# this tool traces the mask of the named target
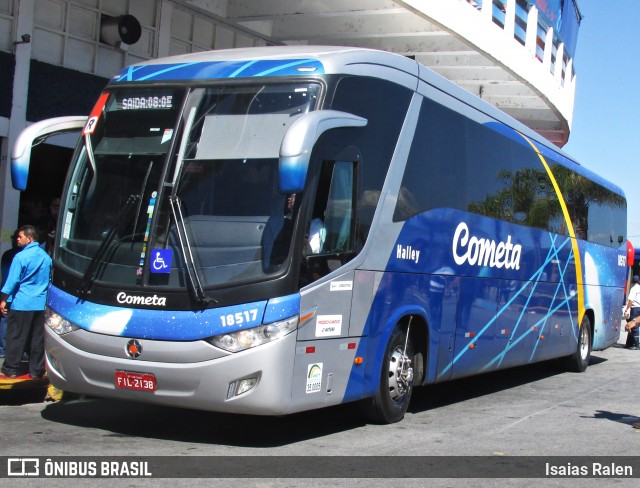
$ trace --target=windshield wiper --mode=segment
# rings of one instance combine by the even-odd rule
[[[201,306],[205,307],[210,304],[218,304],[217,300],[205,296],[204,291],[193,256],[192,249],[188,236],[184,219],[181,208],[181,202],[178,196],[170,196],[169,201],[171,210],[176,226],[176,231],[182,255],[185,265],[188,277],[197,302]]]
[[[116,235],[118,228],[129,218],[136,203],[141,199],[141,195],[130,195],[126,203],[121,209],[115,222],[103,239],[99,247],[90,262],[80,282],[77,292],[80,296],[87,296],[90,292],[90,288],[99,265],[98,264]]]

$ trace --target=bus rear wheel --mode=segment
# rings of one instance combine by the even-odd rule
[[[375,423],[386,424],[398,422],[403,419],[409,404],[413,390],[415,362],[414,348],[410,337],[407,339],[407,332],[400,327],[396,327],[388,342],[383,361],[378,389],[374,397],[370,399],[363,400],[362,406],[365,417]]]
[[[567,370],[575,372],[583,372],[586,370],[590,360],[591,346],[591,322],[588,316],[585,313],[579,332],[577,348],[573,354],[565,358],[565,366]]]

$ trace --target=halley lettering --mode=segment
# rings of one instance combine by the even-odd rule
[[[119,292],[116,298],[118,303],[122,304],[133,305],[139,305],[166,306],[166,297],[159,297],[156,295],[150,296],[146,296],[128,295],[124,292]]]
[[[396,249],[396,259],[409,260],[414,262],[417,264],[419,260],[421,251],[415,249],[411,246],[404,246],[400,244],[397,244]]]
[[[519,244],[512,244],[510,234],[505,242],[498,242],[483,238],[479,238],[475,236],[469,236],[469,229],[465,222],[461,222],[457,227],[453,238],[452,249],[455,262],[460,266],[466,262],[470,265],[484,266],[519,270],[522,251],[522,246]]]

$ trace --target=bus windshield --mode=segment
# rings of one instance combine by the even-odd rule
[[[223,87],[194,88],[190,91],[160,88],[115,90],[108,97],[89,134],[86,128],[78,149],[68,185],[66,205],[57,252],[59,263],[84,276],[83,280],[122,285],[160,284],[181,287],[186,286],[192,271],[204,287],[261,279],[281,269],[290,249],[293,215],[292,197],[278,192],[278,155],[283,136],[296,117],[316,108],[320,90],[317,84],[281,84]],[[161,256],[166,271],[160,280],[153,267],[155,256]],[[163,250],[170,250],[170,263]]]

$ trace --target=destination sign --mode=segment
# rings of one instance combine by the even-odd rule
[[[163,96],[131,97],[124,97],[119,102],[119,108],[123,110],[137,110],[144,109],[142,110],[157,109],[169,109],[173,108],[173,95],[165,95]]]

